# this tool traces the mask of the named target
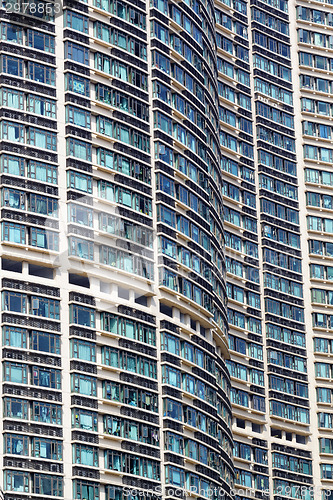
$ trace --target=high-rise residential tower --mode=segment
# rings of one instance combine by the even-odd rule
[[[227,160],[223,161],[227,279],[231,359],[228,363],[232,380],[235,483],[240,499],[250,498],[244,490],[251,489],[256,498],[287,499],[332,498],[332,390],[331,336],[332,274],[332,191],[333,183],[331,139],[332,101],[332,6],[321,2],[287,2],[283,0],[251,0],[249,4],[244,2],[217,2],[217,45],[223,61],[219,66],[224,87],[219,88],[220,108],[222,156],[225,147]],[[240,32],[238,24],[249,19],[249,31]],[[230,77],[228,86],[227,107],[225,103],[226,77]],[[253,126],[244,119],[251,119],[252,111]],[[250,147],[252,134],[254,150]]]
[[[1,315],[2,361],[0,406],[2,463],[1,487],[6,500],[43,499],[87,500],[226,499],[333,499],[333,362],[333,258],[333,131],[333,4],[316,1],[291,0],[67,0],[2,2],[0,35]]]
[[[7,500],[50,498],[106,500],[169,498],[185,498],[184,487],[197,497],[229,498],[234,476],[232,458],[230,379],[225,362],[228,353],[225,270],[214,9],[211,1],[192,0],[187,2],[102,0],[49,3],[4,4],[1,13],[1,153],[2,337],[3,341],[1,399],[3,462],[2,489]]]

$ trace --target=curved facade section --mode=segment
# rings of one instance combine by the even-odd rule
[[[266,409],[264,367],[264,352],[262,331],[261,294],[259,268],[260,257],[258,215],[258,190],[255,164],[253,110],[251,68],[251,35],[249,20],[251,16],[249,3],[241,1],[231,1],[215,2],[217,52],[221,161],[221,168],[223,172],[223,191],[226,246],[227,282],[230,359],[227,363],[232,382],[231,399],[233,408],[234,461],[235,465],[235,489],[240,499],[251,494],[259,498],[269,488],[268,479],[268,458],[266,425]]]
[[[224,361],[228,354],[223,218],[214,9],[212,2],[186,1],[67,0],[61,12],[31,11],[25,16],[1,12],[2,51],[1,99],[3,108],[0,119],[2,195],[1,200],[3,380],[2,391],[4,461],[2,487],[6,500],[30,498],[109,500],[172,498],[230,498],[234,480],[232,456],[230,377]]]
[[[193,1],[185,3],[155,2],[151,11],[152,103],[157,216],[158,276],[160,307],[161,359],[162,381],[164,452],[166,497],[175,497],[175,488],[181,487],[205,497],[213,490],[213,496],[228,495],[233,484],[231,421],[231,409],[228,399],[230,381],[223,359],[227,351],[227,334],[224,243],[222,220],[222,188],[218,128],[218,103],[213,4]]]

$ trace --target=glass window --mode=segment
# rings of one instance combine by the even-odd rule
[[[66,8],[64,20],[65,26],[69,27],[70,28],[81,32],[85,34],[88,34],[88,18],[85,16],[77,12],[72,11]]]
[[[72,444],[73,456],[73,463],[84,465],[92,467],[98,467],[98,449],[92,446],[85,445],[81,444]]]
[[[9,107],[11,108],[23,110],[24,108],[24,95],[22,92],[11,89],[3,87],[1,90],[1,101],[3,106]]]
[[[66,108],[66,122],[69,123],[75,124],[76,126],[80,126],[85,128],[90,129],[91,121],[90,112],[83,110],[80,108],[74,107],[76,106],[67,105]]]
[[[28,372],[27,365],[18,363],[15,363],[5,362],[3,367],[4,373],[4,380],[9,382],[16,383],[27,384],[28,380]]]
[[[31,453],[33,457],[40,458],[49,459],[59,461],[63,460],[63,446],[61,441],[59,441],[43,438],[37,437],[33,437],[31,445]]]
[[[55,69],[49,67],[42,64],[36,63],[29,61],[28,64],[28,70],[27,75],[29,79],[37,82],[47,84],[55,87]]]
[[[5,397],[3,401],[4,401],[4,416],[11,418],[27,420],[28,416],[28,401],[20,399]]]
[[[27,46],[46,52],[53,53],[55,52],[55,37],[51,35],[30,29],[27,29]]]
[[[166,332],[162,332],[161,335],[161,344],[162,350],[165,350],[171,353],[179,356],[180,352],[180,340],[175,336],[171,334]]]
[[[32,384],[38,386],[56,389],[61,390],[61,372],[58,370],[42,368],[35,366],[32,369]]]
[[[69,139],[66,139],[67,149],[67,155],[70,156],[87,161],[91,162],[92,158],[91,154],[91,146],[90,144],[80,140],[71,138],[67,138]],[[82,174],[81,177],[87,177]]]
[[[96,361],[96,357],[95,346],[93,343],[86,341],[77,339],[73,339],[72,341],[71,339],[71,349],[72,357],[84,360],[85,361],[94,362]]]
[[[80,409],[82,408],[73,408],[72,411],[72,428],[78,428],[82,429],[97,432],[97,422],[98,420],[96,412]]]
[[[32,404],[32,420],[39,422],[57,425],[62,425],[62,407],[56,404],[46,403],[38,401],[34,401]]]
[[[91,194],[92,192],[92,177],[87,175],[72,171],[69,171],[67,175],[67,187]]]
[[[6,470],[4,473],[4,489],[15,492],[20,492],[29,493],[29,473],[25,472],[10,470]]]
[[[89,481],[77,479],[73,481],[73,499],[78,500],[99,500],[99,483],[94,483]],[[109,499],[111,500],[111,495]]]
[[[39,494],[41,495],[61,497],[63,496],[63,479],[62,477],[43,474],[39,474],[35,473],[33,479],[33,493]]]
[[[20,77],[23,77],[23,60],[15,57],[4,55],[2,57],[2,71],[5,73]]]
[[[97,393],[96,392],[96,378],[85,375],[76,374],[76,373],[71,375],[72,385],[72,391],[76,393],[78,393],[82,395],[92,396],[96,397]]]
[[[28,437],[24,435],[7,434],[5,433],[3,437],[4,443],[4,452],[10,454],[25,456],[29,456],[28,441]]]
[[[90,95],[90,85],[89,80],[84,78],[79,75],[77,75],[70,73],[66,73],[65,76],[65,90],[80,94],[86,96],[84,97],[89,97]]]
[[[70,322],[73,323],[84,326],[87,326],[91,328],[95,328],[95,311],[92,309],[84,306],[80,306],[73,303],[70,307]]]
[[[67,58],[76,62],[80,64],[88,65],[89,63],[89,49],[78,44],[73,42],[65,42],[65,58]]]
[[[22,27],[14,24],[10,24],[5,22],[2,22],[1,29],[1,36],[2,40],[7,40],[5,41],[13,42],[17,44],[22,45],[23,41],[23,31]]]
[[[60,304],[58,300],[47,299],[43,297],[35,296],[31,296],[30,303],[30,314],[37,316],[41,316],[46,317],[51,319],[55,319],[60,320]]]
[[[26,349],[28,340],[28,331],[25,329],[8,326],[4,326],[3,329],[3,344],[7,346],[16,347]]]

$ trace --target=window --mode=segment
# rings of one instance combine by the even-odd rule
[[[159,277],[159,281],[160,285],[165,286],[173,290],[178,290],[177,275],[171,271],[165,268],[161,269],[160,268]]]
[[[2,139],[20,143],[24,143],[25,138],[24,135],[24,126],[17,123],[6,121],[2,121],[1,126],[1,137]]]
[[[61,372],[58,370],[36,367],[38,366],[32,366],[32,384],[36,386],[45,387],[60,390],[61,388]]]
[[[324,378],[329,379],[331,376],[332,371],[331,366],[329,363],[315,363],[315,369],[316,377]]]
[[[3,437],[4,443],[4,453],[19,455],[24,456],[29,456],[28,442],[29,444],[28,437],[23,435],[7,434],[5,433]]]
[[[69,220],[72,222],[90,227],[93,227],[93,210],[90,208],[84,206],[73,204],[69,204],[68,207],[68,212]]]
[[[113,137],[113,121],[105,117],[99,116],[97,116],[96,121],[96,130],[101,134],[105,135],[109,137]],[[127,127],[123,129],[120,129],[124,132],[121,132],[120,137],[124,142],[129,143],[129,130]]]
[[[4,489],[15,492],[20,492],[29,493],[29,472],[23,472],[10,470],[6,470],[4,473]]]
[[[46,423],[56,425],[62,425],[62,407],[56,404],[46,403],[38,401],[34,401],[32,404],[32,420],[38,422]]]
[[[55,52],[55,37],[41,32],[29,29],[27,31],[27,46],[46,52],[53,53]]]
[[[35,3],[33,2],[27,2],[28,9],[27,10],[27,14],[31,16],[39,18],[39,20],[52,21],[54,21],[54,13],[55,15],[54,6],[50,4],[49,8],[46,8],[46,3],[40,0],[37,0],[39,1]]]
[[[151,345],[156,345],[156,333],[155,328],[149,327],[142,323],[137,322],[111,314],[107,313],[101,313],[101,326],[103,330],[111,332],[131,339],[136,340],[147,343]]]
[[[3,22],[2,25],[1,39],[6,41],[13,42],[16,44],[22,45],[23,41],[23,29],[19,26]]]
[[[27,296],[20,293],[11,292],[7,291],[9,292],[4,292],[2,293],[3,299],[3,307],[5,311],[19,312],[20,313],[27,314]]]
[[[176,222],[175,216],[175,212],[172,210],[162,205],[157,205],[158,216],[158,220],[172,227],[175,227],[175,220]]]
[[[95,328],[95,311],[92,309],[84,306],[80,306],[75,304],[70,304],[70,322],[80,325],[85,326],[92,328]]]
[[[170,135],[172,134],[172,120],[161,112],[154,112],[154,126],[157,128]]]
[[[157,378],[157,371],[156,362],[153,361],[145,357],[139,355],[133,354],[113,348],[106,347],[102,347],[102,360],[103,364],[114,367],[131,372],[155,379]]]
[[[43,116],[51,118],[56,118],[56,102],[50,99],[45,98],[37,95],[29,94],[27,97],[27,111]]]
[[[81,32],[85,34],[88,34],[88,18],[80,13],[76,12],[66,9],[65,14],[65,26],[69,27],[70,28]]]
[[[4,326],[3,329],[3,344],[7,346],[18,347],[23,349],[27,349],[28,337],[28,331],[21,328],[17,328],[13,326]]]
[[[67,41],[66,43],[65,41],[65,58],[72,60],[80,64],[88,65],[89,63],[89,49],[80,45],[76,43]]]
[[[99,483],[94,483],[87,481],[77,479],[73,481],[73,499],[78,500],[99,500]]]
[[[97,422],[98,420],[96,412],[80,409],[82,408],[73,408],[72,411],[72,428],[77,428],[90,431],[97,432]]]
[[[148,279],[153,279],[154,272],[152,262],[142,258],[136,256],[131,253],[120,250],[115,250],[114,247],[108,247],[103,244],[100,248],[100,262],[103,264],[118,268],[126,272],[135,273]]]
[[[169,33],[168,29],[164,28],[162,25],[155,21],[153,21],[151,27],[151,35],[157,37],[159,40],[168,45],[169,43]]]
[[[94,467],[98,467],[98,449],[94,447],[86,445],[80,444],[72,444],[73,456],[73,463],[78,464]]]
[[[4,369],[3,367],[4,373],[4,380],[9,382],[16,383],[27,384],[28,382],[28,370],[27,365],[23,364],[7,362],[3,362]]]
[[[117,5],[117,9],[113,12],[113,3],[111,3],[107,0],[94,0],[94,5],[101,9],[114,14],[130,23],[143,29],[147,28],[146,27],[146,23],[145,14],[143,14],[137,9],[125,3],[120,0],[118,0]]]
[[[181,372],[178,370],[170,366],[164,365],[162,368],[162,383],[168,384],[175,387],[181,388]]]
[[[172,451],[176,453],[182,454],[184,446],[183,437],[177,434],[171,432],[167,432],[166,434],[165,445],[165,449]]]
[[[76,373],[71,375],[72,385],[72,391],[79,394],[84,395],[96,397],[97,393],[96,386],[96,378],[85,375],[76,374]]]
[[[92,193],[92,177],[84,174],[72,171],[69,171],[67,175],[67,187],[70,188],[90,194]]]
[[[167,0],[152,0],[152,6],[156,8],[166,15],[168,11],[168,5]]]
[[[164,237],[160,237],[159,244],[160,244],[161,252],[170,257],[176,259],[177,255],[177,245],[172,241]]]
[[[1,155],[1,171],[5,173],[8,173],[12,175],[23,176],[25,171],[24,159],[12,156],[6,155]]]
[[[63,446],[61,441],[59,441],[43,438],[37,437],[33,437],[31,445],[31,452],[33,457],[53,460],[60,461],[63,459]]]
[[[122,472],[128,473],[132,475],[137,475],[152,479],[159,480],[160,476],[160,467],[158,462],[149,458],[138,457],[130,454],[118,451],[108,450],[105,453],[105,463],[107,469]]]
[[[184,485],[185,478],[185,474],[183,470],[177,467],[173,466],[167,466],[165,467],[166,479],[166,484],[172,484],[179,487],[183,487]]]
[[[6,397],[3,399],[4,403],[4,416],[10,418],[20,419],[27,420],[28,416],[28,401],[20,399]]]
[[[331,464],[323,464],[319,467],[321,467],[321,478],[326,479],[333,479],[333,468]]]
[[[179,339],[175,336],[171,334],[166,332],[162,332],[161,334],[161,338],[162,350],[165,350],[171,353],[179,356],[180,352],[180,343]]]
[[[75,124],[75,126],[80,126],[85,128],[90,129],[91,123],[91,121],[90,112],[81,109],[71,105],[67,105],[66,108],[66,122],[69,123]]]
[[[92,158],[91,153],[91,146],[90,144],[80,140],[72,138],[68,138],[66,139],[67,151],[67,155],[70,156],[77,158],[82,160],[91,162]]]
[[[163,400],[164,408],[164,416],[180,421],[182,421],[182,404],[168,398]]]
[[[35,473],[33,477],[33,493],[43,495],[50,496],[63,497],[63,479],[62,477],[43,474],[39,474]]]
[[[29,240],[29,244],[36,247],[41,248],[57,251],[59,250],[59,234],[52,231],[46,231],[43,229],[31,227],[30,231]]]
[[[55,69],[49,67],[42,64],[36,63],[29,61],[28,64],[28,70],[27,75],[29,79],[37,82],[50,85],[55,87]]]
[[[28,161],[28,177],[45,182],[51,183],[57,185],[58,173],[57,167],[34,161]]]
[[[71,353],[72,357],[84,360],[84,361],[95,362],[96,360],[95,346],[93,343],[86,341],[75,339],[71,341]]]
[[[28,209],[32,212],[44,215],[51,217],[58,217],[58,200],[44,196],[35,194],[29,194],[28,197]]]
[[[5,73],[10,74],[14,76],[23,77],[23,60],[15,57],[4,55],[2,55],[2,71]]]
[[[31,296],[30,305],[30,314],[37,316],[41,316],[53,319],[60,320],[60,304],[58,300],[54,300],[36,296]]]
[[[10,108],[23,110],[24,108],[24,95],[22,92],[7,88],[3,87],[1,91],[1,101],[3,106],[10,107]]]
[[[103,396],[105,399],[117,401],[154,412],[158,412],[157,395],[138,389],[125,387],[120,384],[112,382],[103,382]]]
[[[66,73],[65,76],[65,90],[80,94],[86,96],[84,97],[89,97],[90,95],[90,85],[89,80],[84,78],[79,75],[75,75],[71,73]],[[68,10],[65,11],[68,12]]]
[[[167,74],[169,75],[170,73],[170,62],[168,58],[159,52],[155,50],[153,51],[152,52],[152,67],[155,67]],[[163,99],[163,96],[166,97],[166,94],[160,93],[158,97]]]

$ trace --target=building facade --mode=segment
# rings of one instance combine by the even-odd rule
[[[232,380],[235,487],[241,499],[250,498],[249,489],[255,498],[277,498],[332,498],[332,452],[330,434],[332,413],[331,365],[330,312],[332,289],[330,274],[332,208],[331,137],[331,58],[331,6],[320,2],[253,1],[248,2],[216,3],[217,43],[219,47],[219,33],[228,38],[223,47],[228,53],[229,68],[224,61],[221,78],[225,83],[231,75],[233,84],[229,83],[227,112],[220,110],[221,128],[233,137],[227,140],[222,136],[222,156],[225,146],[228,159],[222,166],[224,173],[224,213],[225,221],[230,360],[228,364]],[[221,87],[220,104],[225,107],[226,92]],[[253,128],[244,123],[245,117],[251,120]],[[240,21],[245,27],[242,33],[237,25]],[[249,238],[253,242],[250,252],[248,245]],[[243,140],[249,144],[245,152]],[[254,172],[248,173],[253,164]]]
[[[1,399],[3,462],[2,491],[7,500],[56,498],[88,500],[131,500],[164,498],[261,499],[330,499],[333,489],[332,388],[333,268],[332,134],[333,6],[316,1],[244,0],[64,0],[64,4],[30,0],[29,4],[4,3],[1,12],[1,154],[1,250],[2,392]]]
[[[205,498],[213,490],[215,498],[229,498],[234,478],[232,454],[230,379],[225,362],[228,353],[224,242],[218,116],[218,101],[214,9],[212,3],[193,0],[182,5],[161,0],[154,2],[113,0],[69,1],[63,4],[31,3],[25,11],[7,4],[2,11],[1,93],[3,100],[1,123],[2,227],[2,292],[3,374],[2,384],[3,490],[6,500],[48,498],[117,500],[147,498],[186,498],[183,489]]]

